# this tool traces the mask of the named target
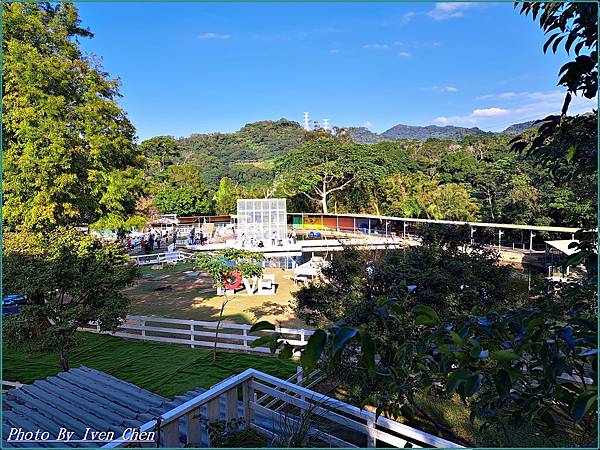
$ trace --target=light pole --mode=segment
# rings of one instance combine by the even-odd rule
[[[505,233],[501,230],[499,230],[499,251],[501,248],[501,236]]]

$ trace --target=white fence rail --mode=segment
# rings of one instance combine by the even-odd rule
[[[192,257],[194,255],[192,253],[181,251],[177,251],[173,252],[138,255],[134,255],[129,257],[140,266],[146,265],[150,265],[166,263],[172,262],[173,263],[186,260]]]
[[[225,397],[225,416],[227,421],[242,419],[246,427],[254,429],[267,437],[273,445],[284,444],[285,430],[300,420],[302,416],[311,415],[311,428],[307,431],[308,435],[336,447],[414,447],[462,448],[460,445],[383,417],[377,418],[375,414],[311,390],[307,388],[269,375],[253,369],[248,369],[240,374],[225,380],[204,393],[144,424],[138,429],[142,432],[157,432],[160,428],[158,447],[198,447],[201,443],[201,407],[206,405],[206,418],[209,422],[218,421],[221,413],[220,397]],[[125,441],[117,440],[104,446],[108,448],[115,448],[127,445]],[[185,434],[180,436],[180,421],[185,421]],[[273,399],[282,404],[284,408],[274,408]],[[242,405],[238,403],[239,394],[238,387],[241,391]],[[257,415],[261,418],[261,426],[257,425]]]
[[[126,320],[114,331],[107,334],[120,337],[167,343],[187,345],[193,348],[200,347],[213,347],[217,322],[201,321],[144,316],[127,316]],[[250,334],[251,324],[220,323],[217,348],[232,350],[237,350],[264,353],[270,353],[270,349],[266,346],[250,347],[253,341],[273,332],[269,330],[265,331],[258,331]],[[302,346],[306,344],[309,336],[313,334],[314,330],[296,329],[277,327],[275,331],[282,333],[282,340],[294,346]],[[83,330],[100,332],[99,326],[94,323]]]
[[[10,381],[2,380],[2,393],[6,392],[10,389],[16,388],[20,388],[24,385],[23,384],[17,381]]]

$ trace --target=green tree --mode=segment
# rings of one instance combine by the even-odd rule
[[[431,179],[419,173],[415,175],[400,175],[388,179],[384,185],[386,201],[384,208],[387,214],[408,217],[425,218],[439,220],[473,220],[478,216],[479,206],[463,185],[455,183],[440,184],[438,177]]]
[[[290,152],[277,161],[275,170],[277,187],[290,195],[300,194],[319,204],[323,213],[328,213],[328,199],[331,194],[346,189],[352,184],[373,175],[378,169],[371,164],[365,146],[345,143],[329,135],[325,137],[317,137],[311,140],[301,148]]]
[[[182,215],[199,215],[212,213],[213,209],[212,197],[211,193],[205,184],[201,170],[196,166],[192,164],[170,165],[166,172],[165,181],[159,185],[155,193],[154,203],[161,213],[166,214],[166,213]]]
[[[213,277],[214,283],[217,288],[223,288],[233,274],[238,274],[242,277],[259,277],[264,272],[260,263],[264,258],[262,253],[256,253],[243,250],[233,249],[229,249],[213,253],[204,253],[197,255],[195,263],[197,267],[208,273]],[[215,331],[215,336],[213,352],[213,363],[216,362],[216,357],[218,337],[220,326],[222,320],[224,309],[231,299],[227,293],[227,289],[223,289],[221,308]]]
[[[222,177],[219,183],[219,186],[214,197],[216,212],[219,214],[234,214],[237,210],[237,199],[242,198],[239,186],[227,177]]]
[[[116,100],[119,96],[117,81],[110,79],[97,62],[81,53],[77,39],[94,36],[81,26],[76,7],[69,3],[3,3],[3,74],[3,117],[2,124],[3,152],[3,221],[8,230],[46,230],[71,223],[94,223],[111,213],[113,219],[126,220],[140,187],[135,181],[140,174],[134,167],[141,167],[143,159],[133,143],[135,130]],[[117,192],[123,207],[118,210],[111,210]],[[122,184],[128,184],[129,190],[121,190]]]
[[[76,329],[97,320],[102,331],[112,331],[127,316],[128,300],[121,291],[132,284],[138,274],[138,269],[131,262],[123,246],[117,243],[107,243],[71,229],[59,228],[43,236],[37,232],[6,233],[4,237],[3,288],[10,292],[16,292],[27,296],[28,302],[20,312],[5,319],[3,329],[8,344],[29,351],[58,352],[62,370],[69,370],[68,353],[77,343]]]
[[[159,172],[164,172],[169,165],[173,164],[180,153],[180,148],[178,142],[171,136],[156,136],[142,142],[139,146],[139,148],[148,160],[151,167],[156,167]]]

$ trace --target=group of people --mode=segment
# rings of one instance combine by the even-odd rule
[[[206,238],[202,229],[201,228],[197,237],[196,234],[195,228],[192,228],[188,236],[188,244],[191,245],[197,245],[195,244],[203,245],[209,240]]]
[[[148,254],[155,250],[160,250],[162,245],[165,249],[170,243],[176,244],[177,236],[177,231],[160,231],[150,230],[147,234],[145,231],[138,243],[130,235],[126,240],[126,244],[130,252],[135,250],[135,249],[139,243],[140,251],[144,254]]]
[[[250,248],[255,247],[262,248],[266,246],[263,240],[256,240],[252,235],[249,240],[243,232],[240,237],[241,246],[246,247],[248,243]],[[271,246],[283,245],[283,243],[276,232],[272,231],[270,242]],[[295,245],[296,241],[296,231],[292,229],[292,232],[290,236],[291,240]],[[235,231],[234,234],[235,237]]]

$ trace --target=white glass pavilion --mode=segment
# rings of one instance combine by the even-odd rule
[[[238,241],[244,239],[249,241],[252,237],[257,242],[262,240],[266,246],[270,244],[272,239],[281,240],[286,239],[287,235],[287,220],[286,199],[280,198],[275,199],[241,199],[237,200],[237,237]]]

